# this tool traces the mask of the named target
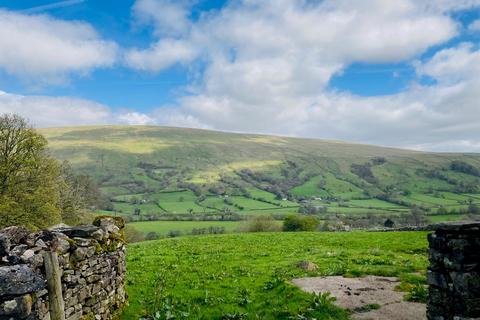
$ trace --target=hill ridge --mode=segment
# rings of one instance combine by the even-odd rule
[[[69,160],[76,169],[92,176],[99,184],[102,190],[113,202],[113,208],[122,214],[130,216],[139,209],[140,215],[185,214],[234,214],[246,215],[265,211],[275,214],[286,214],[299,211],[306,201],[312,207],[326,207],[328,212],[346,214],[362,212],[389,213],[394,205],[406,213],[414,206],[419,206],[432,213],[442,207],[466,211],[468,202],[474,202],[479,192],[480,178],[471,172],[480,169],[480,154],[450,153],[437,153],[328,140],[258,134],[247,134],[198,129],[158,126],[125,126],[113,125],[52,128],[39,129],[48,139],[51,152],[60,160]],[[165,192],[180,191],[173,196],[166,196]],[[459,166],[451,166],[458,161]]]

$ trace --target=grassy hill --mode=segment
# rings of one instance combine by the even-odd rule
[[[480,154],[431,153],[333,141],[231,133],[194,129],[147,126],[95,126],[45,129],[39,130],[48,138],[51,151],[57,158],[70,161],[75,168],[94,177],[103,191],[113,202],[113,210],[122,215],[163,217],[183,215],[187,217],[219,218],[235,215],[268,214],[282,215],[298,211],[300,205],[329,214],[398,214],[409,211],[412,206],[420,206],[434,214],[442,206],[449,213],[457,214],[464,211],[470,203],[480,202]]]
[[[397,276],[402,282],[397,289],[408,292],[425,283],[426,268],[428,264],[426,232],[362,232],[336,233],[266,233],[174,238],[129,245],[127,260],[129,306],[124,313],[124,319],[136,319],[158,313],[158,319],[166,319],[168,314],[172,319],[348,319],[348,313],[315,296],[304,292],[289,283],[290,279],[307,276],[319,276],[342,275],[353,277],[365,275]],[[296,266],[303,260],[317,264],[318,270],[308,272]]]

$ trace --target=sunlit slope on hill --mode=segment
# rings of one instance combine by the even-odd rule
[[[129,214],[138,206],[143,214],[180,213],[231,211],[235,212],[284,210],[298,206],[298,201],[306,198],[322,206],[327,198],[330,212],[353,212],[359,209],[404,210],[413,205],[459,208],[472,199],[478,199],[480,154],[429,153],[334,141],[230,133],[193,129],[150,126],[97,126],[44,129],[40,131],[48,138],[51,152],[60,159],[70,161],[74,167],[92,176],[99,182],[103,191],[114,199],[117,210]]]

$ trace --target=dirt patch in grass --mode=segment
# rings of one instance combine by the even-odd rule
[[[347,278],[340,276],[333,276],[329,277],[316,277],[295,279],[291,281],[303,290],[309,292],[321,293],[322,292],[330,292],[336,299],[335,304],[340,307],[352,310],[352,319],[399,320],[422,320],[426,319],[426,305],[421,303],[409,302],[403,300],[404,292],[398,292],[393,289],[400,283],[397,278],[390,277],[368,276],[361,278]]]

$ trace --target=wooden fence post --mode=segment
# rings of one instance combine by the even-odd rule
[[[46,276],[48,290],[49,296],[49,300],[50,320],[65,320],[64,299],[63,301],[62,289],[61,276],[57,253],[54,251],[44,251],[44,261]]]

